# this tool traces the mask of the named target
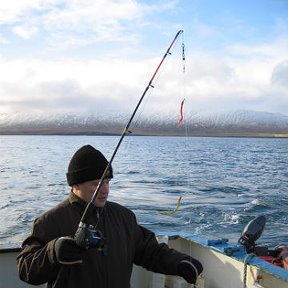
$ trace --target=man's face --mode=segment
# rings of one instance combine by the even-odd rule
[[[100,181],[98,178],[97,180],[93,180],[85,182],[75,185],[75,188],[73,188],[73,192],[82,199],[87,202],[91,201],[92,197],[98,186]],[[105,204],[107,200],[109,193],[109,185],[110,179],[104,179],[104,180],[101,185],[100,189],[97,195],[96,203],[93,203],[98,207],[103,207]]]

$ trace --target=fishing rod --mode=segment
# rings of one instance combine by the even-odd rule
[[[146,94],[150,88],[154,88],[153,83],[154,79],[167,56],[167,55],[171,55],[170,51],[180,34],[182,34],[184,30],[179,30],[175,36],[161,60],[147,85],[134,110],[128,122],[123,131],[111,157],[103,173],[95,191],[82,216],[77,230],[75,236],[76,244],[87,249],[93,247],[100,248],[103,243],[103,239],[102,235],[100,231],[96,230],[94,226],[88,224],[87,222],[90,210],[93,209],[94,203],[96,202],[99,191],[102,184],[112,163],[121,144],[126,134],[128,133],[130,125],[132,122],[136,113],[144,98]]]

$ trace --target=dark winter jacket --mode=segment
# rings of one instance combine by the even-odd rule
[[[97,227],[103,234],[106,240],[107,248],[105,255],[93,248],[84,252],[83,264],[63,265],[58,263],[55,256],[54,246],[57,239],[62,236],[74,236],[86,205],[81,199],[71,192],[70,197],[34,221],[32,234],[23,242],[22,251],[17,258],[17,265],[20,278],[24,281],[35,285],[47,283],[47,287],[73,288],[78,287],[88,288],[92,287],[107,288],[130,288],[130,280],[133,264],[140,265],[152,271],[165,274],[176,275],[178,263],[188,256],[170,248],[165,244],[159,244],[152,232],[137,224],[136,217],[132,211],[116,203],[108,201],[103,209],[99,219],[99,208],[92,213],[89,223],[96,225],[99,220]]]

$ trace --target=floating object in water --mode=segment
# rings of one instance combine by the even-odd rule
[[[167,211],[161,212],[166,215],[167,215],[175,213],[178,209],[179,211],[180,206],[180,202],[181,202],[182,197],[181,195],[178,199],[177,204],[175,209],[171,211]]]

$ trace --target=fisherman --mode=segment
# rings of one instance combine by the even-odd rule
[[[107,166],[108,162],[103,154],[90,145],[84,145],[72,157],[68,166],[67,181],[71,189],[69,197],[59,204],[45,213],[34,221],[32,233],[22,244],[22,250],[17,258],[17,266],[20,279],[28,283],[36,285],[47,283],[45,287],[67,287],[71,288],[78,287],[90,288],[95,287],[104,288],[129,288],[133,264],[139,265],[151,271],[168,275],[180,275],[189,283],[195,283],[198,276],[203,270],[202,264],[197,260],[187,255],[170,248],[164,243],[159,244],[153,232],[138,224],[134,212],[114,202],[107,201],[109,190],[109,183],[113,176],[113,171],[110,164],[101,186],[89,217],[89,224],[93,225],[102,234],[104,241],[103,249],[90,248],[85,249],[76,244],[75,235],[84,210],[91,199]]]

